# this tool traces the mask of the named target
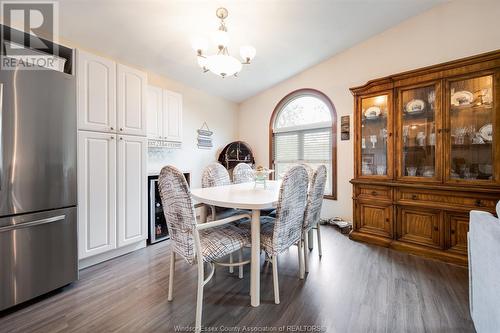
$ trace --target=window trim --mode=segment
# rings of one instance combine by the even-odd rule
[[[324,195],[324,199],[337,200],[337,113],[334,105],[328,96],[321,91],[311,88],[301,88],[303,89],[298,89],[291,92],[281,99],[276,105],[270,118],[269,127],[268,147],[269,155],[269,168],[273,169],[273,128],[276,117],[281,110],[292,100],[305,95],[316,97],[323,101],[328,107],[331,113],[332,119],[331,131],[332,137],[332,173],[331,177],[332,181],[332,195]]]

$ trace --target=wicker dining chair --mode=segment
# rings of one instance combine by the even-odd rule
[[[255,179],[253,170],[250,165],[249,165],[245,163],[238,163],[233,170],[233,182],[234,184],[238,184],[247,182],[251,182]]]
[[[251,261],[242,261],[242,248],[250,245],[250,238],[248,232],[230,223],[250,216],[246,214],[238,215],[215,221],[197,224],[195,212],[188,185],[182,173],[173,166],[165,166],[161,171],[158,182],[164,213],[172,244],[171,249],[170,271],[168,289],[168,301],[173,300],[173,285],[176,255],[181,256],[188,264],[197,265],[198,271],[197,298],[195,328],[197,333],[201,331],[203,291],[204,286],[213,276],[216,264],[223,266],[239,266],[241,279],[243,266]],[[222,263],[217,260],[239,250],[239,262],[233,263]],[[204,276],[204,263],[208,263],[211,269],[206,280]]]
[[[261,218],[263,222],[261,229],[261,247],[271,260],[273,271],[274,296],[276,304],[280,304],[277,260],[279,255],[293,245],[298,245],[299,269],[301,273],[303,269],[301,243],[304,215],[307,200],[308,180],[307,170],[302,165],[298,165],[291,168],[282,179],[278,203],[276,211],[276,218],[265,216]]]
[[[327,170],[324,165],[320,165],[313,174],[311,179],[307,198],[307,202],[304,216],[303,233],[302,237],[304,244],[304,262],[305,272],[308,272],[308,232],[315,229],[317,233],[318,252],[321,260],[322,255],[320,225],[320,217],[327,177]]]

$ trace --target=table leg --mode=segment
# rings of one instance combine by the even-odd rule
[[[308,238],[308,246],[309,250],[313,250],[314,238],[313,229],[312,229],[310,230],[309,231],[307,236]]]
[[[199,223],[205,223],[207,220],[207,205],[203,204],[200,208],[200,218]]]
[[[252,210],[251,231],[251,267],[250,286],[251,304],[254,308],[260,305],[260,210]]]

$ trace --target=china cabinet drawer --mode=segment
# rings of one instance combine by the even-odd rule
[[[399,198],[398,202],[410,202],[436,204],[445,204],[455,206],[460,206],[466,208],[479,208],[486,209],[490,208],[493,210],[496,205],[497,200],[489,198],[482,198],[475,196],[464,196],[451,192],[448,194],[435,193],[426,191],[427,192],[418,192],[407,190],[401,190],[399,193]]]
[[[389,187],[380,186],[364,185],[360,185],[358,188],[357,194],[359,199],[366,199],[387,200],[392,200],[392,189]]]

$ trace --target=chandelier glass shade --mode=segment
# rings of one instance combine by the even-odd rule
[[[197,38],[192,40],[192,47],[196,52],[198,65],[203,69],[204,73],[209,71],[221,77],[236,76],[242,69],[242,64],[250,64],[251,60],[255,57],[256,51],[254,47],[249,45],[242,46],[240,49],[240,55],[243,60],[242,62],[229,54],[228,47],[230,39],[224,20],[228,15],[227,9],[223,8],[219,8],[216,12],[217,17],[221,20],[221,23],[218,30],[212,34],[212,40],[217,48],[217,53],[213,55],[206,55],[208,47],[208,41],[203,38]]]

